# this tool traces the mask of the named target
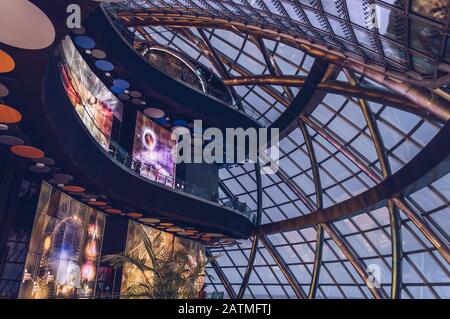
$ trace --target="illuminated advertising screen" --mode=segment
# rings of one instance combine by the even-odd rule
[[[124,264],[121,288],[121,296],[130,298],[136,296],[136,292],[142,293],[140,297],[153,299],[168,299],[189,298],[196,299],[203,287],[205,280],[205,246],[198,242],[176,236],[138,223],[130,220],[129,222],[125,254],[130,260],[143,261],[147,270],[142,271],[133,263],[128,262]],[[192,290],[186,289],[185,284],[181,281],[191,275],[193,285]],[[145,245],[144,236],[150,240],[153,254],[150,258],[148,246]],[[156,261],[157,265],[153,264],[152,260]],[[186,286],[191,286],[188,282]]]
[[[114,95],[92,71],[76,49],[71,39],[67,37],[62,41],[61,48],[63,63],[60,70],[63,84],[67,94],[70,100],[84,124],[92,135],[102,147],[108,150],[111,136],[114,116],[121,122],[123,106],[122,102]]]
[[[88,298],[94,295],[98,268],[105,224],[105,215],[84,204],[77,201],[44,182],[42,186],[25,266],[19,297],[29,299],[80,298]]]
[[[176,165],[172,155],[172,149],[176,147],[176,141],[171,139],[171,132],[155,123],[142,113],[138,112],[136,124],[133,152],[132,156],[134,169],[142,176],[170,187],[174,187]]]

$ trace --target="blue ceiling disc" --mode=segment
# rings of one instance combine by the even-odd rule
[[[106,60],[98,60],[95,62],[95,66],[99,69],[106,72],[110,72],[110,71],[114,70],[114,65],[110,62]]]
[[[183,120],[176,120],[172,123],[176,126],[187,126],[187,121]]]
[[[116,94],[120,94],[124,93],[124,88],[119,87],[115,85],[110,88],[110,89],[112,93]]]
[[[162,125],[162,124],[167,123],[167,121],[164,117],[160,117],[162,118],[154,119],[155,122]]]
[[[75,44],[80,47],[84,49],[91,49],[95,47],[95,41],[91,38],[87,36],[76,36],[74,39]]]
[[[124,89],[124,90],[129,88],[130,87],[130,83],[128,81],[121,79],[115,79],[113,82],[114,86],[117,87]]]

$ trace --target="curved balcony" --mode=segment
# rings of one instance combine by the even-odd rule
[[[228,96],[223,87],[217,83],[222,81],[215,77],[214,84],[206,85],[205,90],[196,88],[179,78],[181,76],[173,77],[173,71],[161,70],[161,66],[157,67],[153,64],[137,50],[133,46],[135,42],[134,35],[132,39],[130,34],[115,24],[113,19],[105,11],[104,6],[100,6],[89,16],[84,25],[88,35],[94,39],[97,46],[108,53],[108,58],[114,65],[121,66],[114,71],[124,78],[132,79],[133,83],[139,84],[144,94],[153,98],[166,107],[168,113],[179,115],[194,119],[202,119],[207,127],[216,127],[222,129],[240,127],[244,129],[251,128],[259,128],[268,125],[257,121],[244,111],[234,107],[223,99],[223,95]],[[218,97],[213,91],[221,90],[222,97]],[[206,74],[200,77],[208,78]],[[198,65],[193,67],[195,72]]]
[[[86,127],[86,117],[82,118],[78,115],[67,96],[61,81],[59,72],[55,62],[50,68],[44,84],[44,113],[53,132],[59,132],[54,134],[55,149],[60,157],[65,159],[70,169],[77,173],[82,181],[120,203],[138,209],[144,213],[144,217],[164,217],[213,232],[223,233],[228,236],[238,238],[246,238],[254,231],[254,216],[246,206],[231,198],[222,205],[199,187],[177,180],[174,188],[164,185],[164,179],[172,177],[159,175],[158,180],[153,181],[143,177],[137,172],[136,163],[131,160],[131,156],[110,139],[108,140],[110,146],[108,151],[98,141]],[[152,169],[141,165],[141,169]],[[95,126],[94,122],[90,123]]]

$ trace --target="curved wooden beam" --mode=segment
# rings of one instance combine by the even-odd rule
[[[262,225],[259,230],[261,233],[270,234],[296,230],[314,226],[320,223],[326,223],[351,217],[385,206],[389,199],[408,194],[418,190],[450,172],[450,143],[448,143],[450,136],[450,120],[444,126],[427,146],[407,164],[393,175],[387,178],[374,187],[360,194],[338,204],[306,215],[274,223]],[[444,244],[444,249],[448,249]]]
[[[321,83],[317,86],[317,90],[352,97],[359,98],[387,105],[425,117],[429,117],[429,113],[415,103],[401,96],[395,94],[386,90],[353,85],[342,81],[332,80],[328,80]],[[301,87],[304,83],[307,77],[303,76],[289,76],[283,75],[279,76],[263,75],[255,75],[251,76],[246,76],[232,77],[223,81],[227,86],[252,85],[280,85],[286,87]]]
[[[393,72],[388,73],[383,67],[364,61],[360,58],[334,50],[300,37],[296,34],[288,33],[273,26],[253,24],[249,21],[245,21],[236,17],[236,21],[228,18],[209,16],[208,12],[194,11],[187,8],[149,8],[145,9],[120,11],[118,15],[126,26],[161,25],[168,26],[173,28],[182,27],[214,28],[240,32],[285,43],[300,49],[310,55],[347,68],[380,84],[403,96],[423,109],[423,112],[429,114],[444,123],[450,119],[450,107],[448,102],[426,90],[420,89],[400,81],[403,75],[399,74],[397,78],[392,78]]]

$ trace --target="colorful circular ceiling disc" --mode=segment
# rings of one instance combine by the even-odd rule
[[[132,91],[131,90],[130,95],[134,98],[140,98],[142,97],[142,93],[138,91],[134,91],[136,90]]]
[[[71,29],[72,33],[76,35],[81,35],[85,34],[86,31],[84,27],[79,27],[81,28],[75,28]]]
[[[160,227],[161,226],[171,227],[175,225],[171,223],[170,223],[160,223]]]
[[[22,120],[22,116],[20,112],[13,108],[3,104],[0,104],[0,123],[12,124],[20,122]]]
[[[185,230],[177,227],[170,227],[172,228],[167,228],[166,231],[169,232],[173,232],[175,233],[182,232]]]
[[[102,201],[94,201],[92,202],[93,201],[89,202],[90,205],[99,207],[102,206],[107,206],[107,203]]]
[[[221,237],[225,236],[223,234],[215,233],[207,233],[203,236],[205,237],[207,237],[214,238]]]
[[[93,49],[91,53],[93,57],[95,57],[97,59],[105,59],[106,57],[106,53],[104,51],[97,49]]]
[[[172,132],[177,135],[185,135],[190,134],[190,130],[187,128],[183,126],[175,126],[172,128]]]
[[[99,69],[105,72],[110,72],[114,70],[114,65],[110,62],[106,60],[98,60],[95,62],[95,66]]]
[[[129,88],[130,87],[130,83],[128,81],[121,79],[116,79],[113,81],[113,85],[116,87],[122,88],[124,90]]]
[[[55,179],[62,180],[70,181],[74,179],[74,177],[70,175],[66,174],[59,173],[57,174],[53,174],[53,176]]]
[[[19,145],[15,146],[12,146],[10,150],[12,150],[10,151],[18,156],[26,158],[33,159],[41,158],[45,156],[45,153],[41,150],[37,148],[29,146]]]
[[[183,120],[176,120],[172,123],[176,126],[187,126],[187,121]]]
[[[148,108],[144,110],[144,114],[151,118],[156,119],[160,119],[164,117],[165,116],[165,112],[162,110],[158,108]]]
[[[5,97],[9,95],[9,91],[7,87],[1,83],[0,84],[0,98]]]
[[[144,215],[140,213],[130,212],[132,213],[127,213],[127,216],[130,217],[135,218],[139,218],[143,216]]]
[[[0,49],[0,73],[7,73],[13,71],[15,67],[15,62],[11,56],[7,53],[4,51]]]
[[[195,235],[191,232],[183,231],[185,232],[179,232],[178,235],[185,236],[191,236]]]
[[[81,193],[85,191],[86,189],[84,187],[78,186],[64,186],[63,189],[64,190],[68,192],[77,193]]]
[[[91,38],[87,36],[81,35],[83,36],[76,36],[74,39],[75,44],[79,47],[83,49],[93,49],[95,46],[96,45],[94,40]]]
[[[21,139],[14,136],[6,135],[0,135],[0,144],[11,146],[23,145],[24,143],[25,142]]]
[[[114,87],[113,85],[110,89],[110,91],[113,93],[119,95],[124,93],[124,89],[120,87],[114,85]]]
[[[106,213],[115,214],[122,214],[122,211],[118,209],[110,208],[106,209],[105,210]]]
[[[141,218],[138,220],[144,223],[159,223],[160,221],[160,219],[154,218]]]
[[[130,96],[126,94],[119,94],[118,96],[120,100],[127,101],[130,99]]]
[[[39,159],[34,159],[32,160],[36,163],[40,163],[50,166],[55,164],[55,161],[53,159],[46,157]]]
[[[49,173],[51,170],[51,168],[44,166],[46,167],[38,167],[35,165],[29,167],[29,170],[35,173]]]
[[[26,0],[15,0],[13,1],[0,1],[0,42],[19,48],[34,50],[46,48],[54,42],[55,36],[55,29],[52,23],[45,13],[30,1]]]

